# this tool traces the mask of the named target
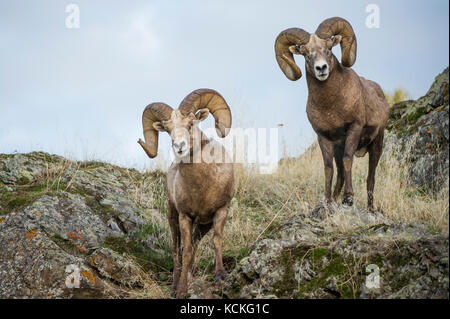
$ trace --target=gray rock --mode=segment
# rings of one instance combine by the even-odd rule
[[[130,260],[125,258],[113,250],[106,248],[97,248],[90,256],[90,265],[96,269],[101,276],[114,280],[116,282],[129,287],[138,286],[141,284],[138,275],[138,270],[135,264]]]
[[[112,219],[109,219],[107,222],[108,227],[109,227],[113,230],[119,232],[121,231],[119,227],[116,222]]]
[[[157,238],[153,238],[153,247],[141,243],[140,236],[141,229],[145,224],[144,218],[139,215],[146,208],[138,207],[131,199],[132,184],[137,172],[99,163],[75,163],[61,157],[39,152],[27,154],[0,155],[0,244],[2,248],[0,252],[0,298],[105,298],[127,296],[127,289],[144,287],[143,277],[139,274],[140,268],[132,254],[140,254],[141,261],[151,263],[144,258],[166,258],[167,252],[156,246]],[[160,214],[150,209],[149,214]],[[124,250],[130,253],[123,255]]]
[[[281,227],[277,238],[263,239],[255,244],[248,257],[243,258],[230,275],[226,283],[218,290],[213,283],[203,282],[191,287],[191,293],[198,298],[206,297],[198,287],[206,289],[209,293],[234,298],[260,298],[264,296],[275,296],[279,298],[448,298],[448,278],[449,274],[448,253],[448,233],[436,235],[428,231],[425,225],[418,223],[410,224],[396,223],[377,213],[372,213],[359,209],[336,205],[326,218],[317,218],[320,214],[300,213],[284,223]],[[379,287],[366,286],[367,277],[372,273],[365,272],[368,265],[379,270]],[[321,205],[314,210],[319,211],[325,208]],[[297,233],[308,233],[306,238]],[[347,230],[341,229],[344,224]],[[315,236],[314,240],[309,239]]]
[[[88,250],[99,246],[107,236],[120,236],[124,233],[120,231],[115,231],[107,227],[99,215],[95,214],[86,204],[81,196],[68,193],[62,191],[58,197],[52,197],[45,195],[34,202],[17,215],[26,223],[31,223],[37,228],[50,236],[60,236],[62,240],[69,241],[75,245],[79,246],[81,250]]]
[[[42,173],[45,169],[45,162],[41,161],[39,157],[31,156],[26,156],[22,154],[14,154],[7,157],[0,157],[0,181],[4,184],[26,184],[32,181],[35,176]],[[42,154],[40,153],[30,153],[33,154]]]
[[[448,180],[449,171],[449,70],[447,67],[435,80],[426,95],[415,101],[406,101],[395,104],[391,110],[391,118],[388,124],[388,131],[385,140],[385,150],[395,150],[400,156],[400,160],[408,164],[411,184],[427,189],[439,190],[442,184]]]
[[[91,298],[105,297],[105,288],[103,280],[97,276],[94,270],[85,263],[83,259],[65,251],[48,236],[44,229],[39,227],[38,223],[20,214],[10,214],[0,225],[0,244],[2,248],[0,252],[0,297],[5,298]],[[75,278],[72,286],[67,286],[66,282],[72,283],[70,278]]]

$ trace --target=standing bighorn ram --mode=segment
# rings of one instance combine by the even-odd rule
[[[166,131],[171,136],[172,146],[176,159],[169,169],[166,178],[166,188],[168,199],[168,217],[173,239],[173,258],[174,262],[173,285],[173,290],[177,298],[183,298],[187,291],[187,276],[193,265],[196,247],[201,238],[213,227],[214,228],[213,241],[216,256],[215,265],[216,280],[221,280],[225,275],[222,259],[222,235],[230,204],[234,191],[234,183],[233,164],[229,161],[225,161],[221,154],[225,155],[225,150],[221,144],[206,138],[196,125],[196,121],[205,120],[210,112],[214,117],[217,134],[221,137],[225,137],[231,125],[231,113],[229,107],[223,97],[216,91],[209,89],[198,89],[189,94],[181,103],[177,111],[163,103],[152,103],[145,108],[142,116],[142,120],[145,142],[139,139],[139,143],[151,159],[157,155],[158,143],[158,131],[162,132]],[[213,156],[214,160],[204,160],[205,156],[204,152],[208,152],[207,156]],[[219,160],[213,153],[219,149]],[[181,254],[181,244],[183,248]]]
[[[337,167],[337,179],[333,195],[335,201],[340,194],[345,181],[344,195],[342,202],[349,205],[353,205],[352,171],[353,155],[363,157],[369,151],[369,170],[367,180],[368,208],[373,211],[373,193],[375,181],[375,171],[382,152],[384,131],[389,115],[389,107],[382,90],[378,84],[357,75],[350,67],[356,62],[356,38],[352,27],[348,21],[338,17],[334,17],[326,20],[321,23],[314,34],[310,34],[302,29],[292,28],[285,30],[278,35],[275,44],[276,59],[281,69],[288,79],[294,81],[299,79],[302,74],[299,68],[294,61],[293,54],[302,54],[305,58],[306,77],[308,89],[308,97],[306,110],[309,121],[317,135],[323,158],[325,175],[325,196],[328,203],[332,201],[331,191],[333,175],[333,156]],[[340,43],[342,53],[341,64],[333,54],[331,48]]]

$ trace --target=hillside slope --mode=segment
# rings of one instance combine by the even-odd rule
[[[154,283],[147,273],[157,273],[166,279],[171,263],[168,247],[162,247],[154,235],[160,230],[154,225],[163,217],[154,207],[162,195],[162,176],[157,173],[144,176],[136,171],[97,162],[73,162],[61,157],[44,153],[0,155],[0,244],[3,248],[0,252],[0,297],[16,298],[79,297],[90,298],[122,296],[127,297],[131,288],[142,287]],[[72,281],[73,276],[79,277],[79,288],[67,287],[66,280]],[[141,185],[148,186],[148,192],[140,205]],[[164,293],[155,285],[154,297],[165,297]],[[141,265],[128,257],[128,253],[142,259]]]
[[[415,101],[402,102],[393,106],[385,144],[386,148],[378,169],[375,200],[378,211],[374,213],[365,212],[365,179],[368,159],[356,159],[354,171],[355,207],[335,205],[330,209],[323,206],[323,170],[320,152],[316,143],[301,157],[282,161],[276,174],[262,176],[236,165],[236,191],[224,233],[224,263],[229,275],[223,283],[214,282],[213,249],[210,234],[203,239],[198,249],[189,291],[191,298],[449,298],[448,222],[448,67],[435,81],[425,96]],[[165,215],[167,211],[164,189],[164,175],[160,172],[143,173],[101,162],[78,162],[40,152],[26,154],[0,154],[0,298],[169,298],[172,266],[170,232]]]
[[[390,120],[388,124],[389,134],[386,142],[388,149],[393,147],[410,166],[409,172],[411,183],[418,187],[436,190],[448,179],[449,170],[449,68],[447,67],[442,73],[437,76],[427,93],[419,99],[400,102],[392,106]]]

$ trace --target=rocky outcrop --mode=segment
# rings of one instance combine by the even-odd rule
[[[72,162],[61,157],[42,153],[0,155],[0,158],[0,268],[0,298],[107,298],[113,296],[126,296],[126,288],[142,286],[138,272],[141,266],[128,256],[133,254],[133,244],[146,252],[146,256],[152,253],[153,259],[146,257],[145,262],[165,262],[170,258],[170,254],[156,246],[154,235],[146,232],[150,225],[148,215],[160,213],[147,207],[138,207],[132,199],[135,178],[144,179],[143,175],[134,170],[129,170],[98,162],[84,163]]]
[[[425,225],[396,223],[379,214],[338,205],[330,210],[320,206],[310,213],[299,213],[280,226],[276,237],[263,239],[254,244],[248,257],[243,258],[226,280],[222,284],[200,281],[195,282],[190,288],[191,298],[381,298],[449,298],[449,287],[448,234],[434,234],[428,231]]]
[[[443,72],[436,77],[428,92],[420,99],[400,102],[392,106],[390,119],[387,127],[388,131],[385,144],[387,149],[395,149],[408,164],[411,183],[416,186],[432,190],[439,190],[442,184],[448,180],[449,168],[449,71],[447,67]]]

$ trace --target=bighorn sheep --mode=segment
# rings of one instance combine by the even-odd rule
[[[209,89],[198,89],[189,94],[181,103],[178,109],[174,110],[165,103],[152,103],[145,108],[142,116],[142,120],[145,142],[139,139],[139,143],[151,159],[157,155],[158,141],[158,131],[162,132],[166,131],[171,136],[172,146],[176,159],[169,169],[166,176],[166,190],[168,198],[168,217],[173,239],[173,258],[174,262],[173,285],[173,290],[177,298],[183,298],[187,291],[187,277],[194,261],[195,251],[198,243],[201,239],[212,227],[214,228],[213,241],[216,256],[215,263],[216,280],[222,280],[225,275],[222,259],[222,235],[230,204],[234,191],[234,181],[233,164],[229,161],[204,161],[201,153],[211,149],[211,144],[216,143],[214,150],[220,149],[225,154],[223,146],[213,140],[208,140],[198,128],[195,122],[205,120],[210,112],[214,116],[217,134],[221,137],[225,137],[231,125],[231,114],[230,109],[223,97],[216,91]],[[202,159],[195,163],[195,158]],[[181,239],[183,248],[181,255]]]
[[[278,36],[275,42],[276,59],[281,69],[288,79],[295,81],[301,77],[302,73],[294,61],[293,54],[302,54],[305,58],[306,77],[308,89],[308,97],[306,109],[308,118],[314,130],[317,134],[324,162],[325,182],[325,196],[328,203],[337,199],[345,182],[344,196],[342,202],[351,206],[353,202],[352,173],[353,154],[362,158],[368,150],[369,154],[369,169],[367,179],[368,208],[373,211],[373,193],[375,181],[375,171],[382,152],[384,131],[389,115],[389,107],[382,90],[378,84],[357,75],[350,67],[356,62],[356,38],[352,27],[348,21],[338,17],[325,19],[319,26],[314,34],[310,34],[302,29],[292,28],[282,31]],[[337,179],[332,199],[331,190],[333,175],[333,156],[337,167]],[[341,44],[341,65],[332,52],[332,47]]]

